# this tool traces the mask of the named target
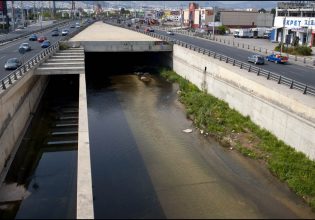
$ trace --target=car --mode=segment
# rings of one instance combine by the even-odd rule
[[[264,64],[265,59],[264,58],[262,55],[256,54],[254,54],[248,57],[248,62],[251,62],[255,64]]]
[[[50,41],[46,40],[41,44],[41,48],[46,48],[50,46],[51,45]]]
[[[30,41],[37,41],[37,35],[36,34],[32,34],[29,38]]]
[[[62,34],[61,32],[62,36],[64,36],[68,35],[69,31],[68,29],[66,29],[62,30]]]
[[[51,31],[53,32],[57,31],[58,33],[59,29],[57,28],[55,28]]]
[[[75,28],[75,24],[73,24],[69,27],[71,28]]]
[[[26,52],[27,51],[30,51],[31,49],[31,45],[30,47],[29,43],[22,43],[19,48],[20,50],[20,48],[24,48]]]
[[[172,31],[167,31],[167,34],[170,35],[174,35],[174,32]]]
[[[45,41],[46,40],[48,39],[44,36],[40,36],[42,37],[39,37],[37,41],[41,43]]]
[[[21,30],[25,29],[25,27],[21,25],[19,26],[18,26],[16,30]]]
[[[8,70],[14,70],[21,66],[22,64],[22,62],[17,58],[11,58],[7,60],[4,66],[5,69]]]
[[[59,31],[53,31],[51,36],[59,36]]]
[[[81,27],[79,22],[76,22],[75,26],[76,28],[80,28]]]
[[[283,64],[288,62],[288,57],[280,54],[271,54],[267,56],[266,55],[266,60],[269,61],[277,63],[281,63]]]
[[[145,30],[145,32],[154,32],[154,29],[150,27],[147,27]]]

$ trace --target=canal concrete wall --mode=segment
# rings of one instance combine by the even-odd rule
[[[76,219],[94,219],[93,197],[92,188],[92,177],[91,168],[90,153],[89,134],[88,123],[87,102],[86,85],[85,74],[80,74],[79,98],[79,119],[78,142],[78,159],[77,190],[77,208]]]
[[[8,162],[13,159],[13,152],[18,144],[26,129],[30,120],[36,109],[40,99],[44,91],[47,84],[48,80],[47,76],[33,76],[33,70],[31,70],[20,79],[13,83],[16,85],[11,86],[0,94],[0,174],[4,169],[9,167]]]
[[[291,89],[287,86],[276,83],[278,82],[270,81],[265,78],[218,60],[198,52],[174,44],[173,51],[173,70],[181,76],[185,78],[197,86],[201,89],[206,89],[208,93],[228,103],[230,107],[236,110],[245,116],[249,116],[254,123],[268,130],[281,140],[297,150],[304,153],[311,159],[315,160],[315,106],[314,97],[303,94],[299,91]]]

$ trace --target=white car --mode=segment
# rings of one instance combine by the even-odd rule
[[[170,35],[174,35],[174,32],[172,31],[167,31],[167,34]]]
[[[69,31],[70,30],[65,29],[61,31],[63,32],[62,33],[61,32],[62,36],[64,36],[68,35]]]
[[[26,52],[27,51],[30,51],[31,49],[31,45],[30,47],[29,43],[22,43],[19,48],[24,48]]]

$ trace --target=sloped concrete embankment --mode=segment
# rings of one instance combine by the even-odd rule
[[[208,56],[174,44],[173,53],[173,70],[179,75],[193,83],[201,89],[205,89],[214,96],[227,102],[231,108],[235,109],[245,116],[249,116],[254,123],[268,130],[281,140],[294,148],[298,151],[305,153],[311,159],[315,160],[315,97],[308,95],[304,95],[299,91],[290,89],[288,86],[278,84],[263,77],[231,65]]]

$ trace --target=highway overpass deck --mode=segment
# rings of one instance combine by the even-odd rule
[[[106,24],[101,21],[99,21],[91,25],[83,31],[78,34],[69,40],[70,41],[161,41],[161,40],[133,31],[118,27]]]

